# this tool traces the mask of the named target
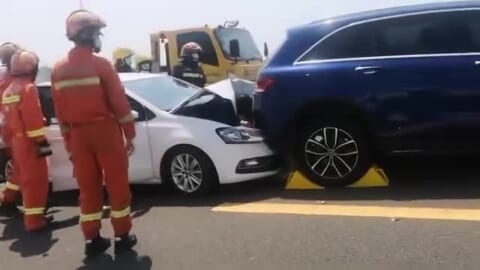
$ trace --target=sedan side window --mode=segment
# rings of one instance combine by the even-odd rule
[[[51,121],[56,118],[56,116],[53,101],[51,94],[51,87],[41,86],[43,87],[38,87],[39,93],[39,97],[42,109],[43,114],[46,120],[48,125],[57,124],[55,121]],[[138,111],[139,116],[136,122],[147,121],[154,118],[155,114],[146,108],[141,104],[135,100],[128,96],[127,96],[132,110]]]
[[[138,117],[135,121],[137,122],[141,122],[150,120],[154,118],[155,116],[155,114],[146,108],[141,104],[132,98],[128,96],[127,97],[130,104],[131,109],[137,112],[139,116]]]
[[[46,86],[40,86],[42,87],[38,87],[39,97],[42,109],[43,114],[47,122],[47,124],[55,124],[57,123],[52,123],[52,118],[56,118],[54,106],[52,97],[51,92],[51,88]]]

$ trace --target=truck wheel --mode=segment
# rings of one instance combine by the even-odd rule
[[[320,120],[320,121],[309,122],[301,132],[296,148],[296,159],[298,169],[308,178],[316,184],[326,187],[343,187],[354,183],[366,174],[371,165],[369,151],[369,147],[366,135],[360,127],[351,122],[340,120]]]

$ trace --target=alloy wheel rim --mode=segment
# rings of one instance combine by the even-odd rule
[[[198,190],[202,184],[203,180],[203,174],[201,166],[197,159],[191,155],[183,153],[185,154],[180,154],[175,157],[174,158],[171,164],[171,175],[174,182],[177,187],[181,190],[188,193],[192,193]]]
[[[13,166],[12,161],[11,159],[6,162],[4,170],[4,178],[5,182],[11,179],[12,179],[13,175]]]
[[[357,165],[359,156],[359,152],[357,143],[349,133],[342,129],[334,127],[324,127],[312,133],[305,144],[304,151],[306,163],[313,172],[323,178],[333,180],[341,179],[351,173]]]

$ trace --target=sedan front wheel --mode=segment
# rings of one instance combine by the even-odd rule
[[[215,167],[209,157],[202,151],[192,146],[184,145],[173,148],[167,153],[162,165],[161,171],[162,179],[169,185],[174,187],[178,191],[186,195],[203,194],[212,191],[214,187],[218,185],[218,178]]]
[[[0,166],[0,183],[5,183],[7,180],[12,178],[13,176],[13,166],[12,159],[8,157],[1,157]]]

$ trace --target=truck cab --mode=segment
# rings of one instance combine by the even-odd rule
[[[183,45],[189,42],[195,42],[201,46],[203,50],[200,60],[207,78],[207,84],[211,84],[225,79],[232,75],[239,78],[252,81],[256,80],[257,74],[263,64],[263,57],[256,45],[249,31],[241,28],[237,28],[238,22],[232,24],[227,23],[222,26],[211,28],[207,26],[203,27],[183,29],[171,31],[162,31],[151,34],[152,64],[152,71],[172,73],[174,65],[180,61],[180,51]],[[269,51],[265,48],[265,52]]]

